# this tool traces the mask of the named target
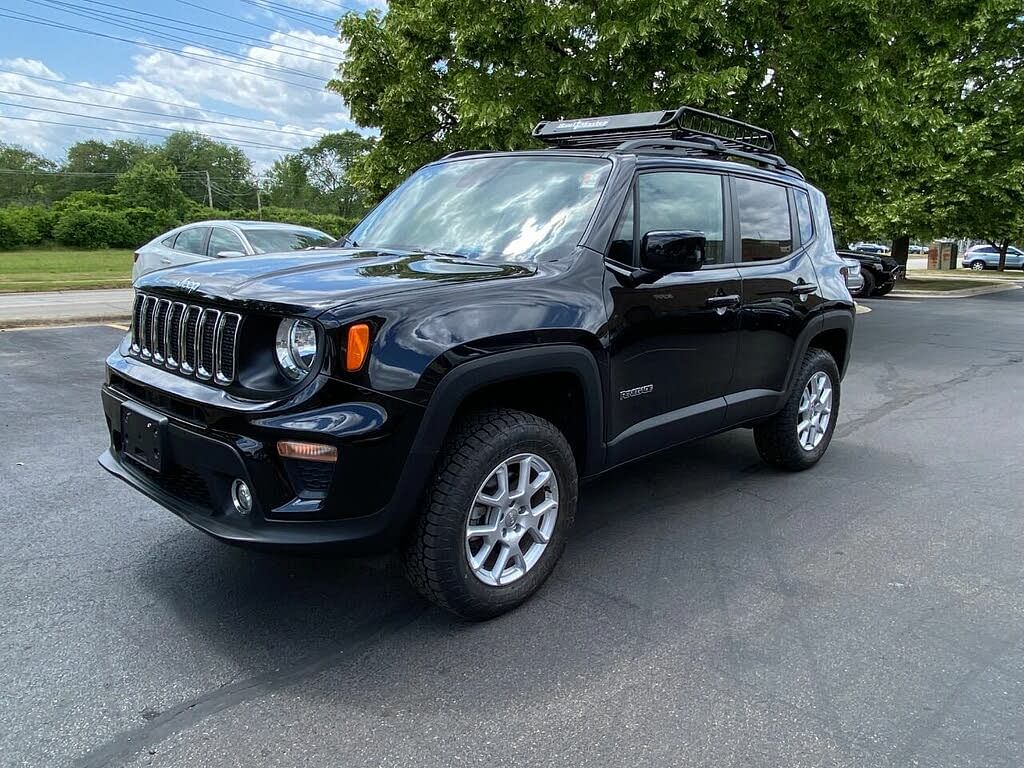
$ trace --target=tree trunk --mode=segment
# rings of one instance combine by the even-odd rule
[[[1003,239],[997,246],[999,253],[999,258],[998,271],[1002,272],[1005,271],[1009,240]]]
[[[904,275],[906,272],[908,264],[910,237],[909,235],[899,235],[893,239],[892,254],[893,258],[904,268]]]

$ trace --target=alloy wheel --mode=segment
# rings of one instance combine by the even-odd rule
[[[805,451],[811,451],[818,447],[827,432],[832,412],[832,383],[827,373],[818,370],[808,381],[800,400],[797,430],[798,441]]]
[[[554,531],[558,515],[558,485],[555,473],[547,461],[533,453],[521,453],[506,459],[493,469],[479,488],[467,517],[465,543],[465,553],[471,570],[478,580],[490,586],[505,586],[519,580],[536,565],[546,549]]]

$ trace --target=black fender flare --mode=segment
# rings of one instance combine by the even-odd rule
[[[849,352],[853,334],[855,309],[828,309],[811,320],[810,320],[797,339],[795,347],[795,353],[790,362],[784,387],[779,402],[779,408],[786,401],[790,393],[797,370],[813,339],[821,333],[829,330],[840,329],[846,331],[846,352],[840,373],[840,378],[844,377],[849,359]]]
[[[604,461],[603,420],[604,408],[602,382],[597,362],[592,352],[581,346],[570,344],[552,344],[493,353],[462,363],[446,373],[436,386],[426,407],[403,470],[389,505],[395,522],[403,527],[416,508],[458,409],[468,396],[484,387],[535,374],[568,373],[577,376],[583,393],[586,413],[585,454],[581,463],[581,477],[600,471]]]

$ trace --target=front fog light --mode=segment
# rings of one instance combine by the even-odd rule
[[[276,337],[276,356],[281,370],[290,378],[297,381],[302,378],[309,372],[317,353],[317,336],[315,327],[310,321],[285,319],[280,323]]]
[[[231,493],[232,501],[235,508],[241,515],[247,515],[252,511],[253,501],[251,491],[247,484],[240,479],[236,479],[232,484]]]

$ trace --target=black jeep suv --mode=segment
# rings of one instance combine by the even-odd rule
[[[554,147],[532,152],[458,152],[419,170],[374,209],[346,238],[346,247],[218,261],[151,273],[138,280],[132,330],[108,359],[102,400],[111,440],[101,465],[197,528],[225,541],[244,545],[364,551],[401,547],[411,581],[431,600],[467,618],[485,618],[508,610],[535,592],[554,567],[570,533],[580,481],[662,449],[739,426],[749,426],[764,460],[790,470],[806,469],[821,459],[835,429],[855,310],[833,242],[825,197],[776,154],[771,132],[684,107],[675,111],[540,123],[534,135]]]

